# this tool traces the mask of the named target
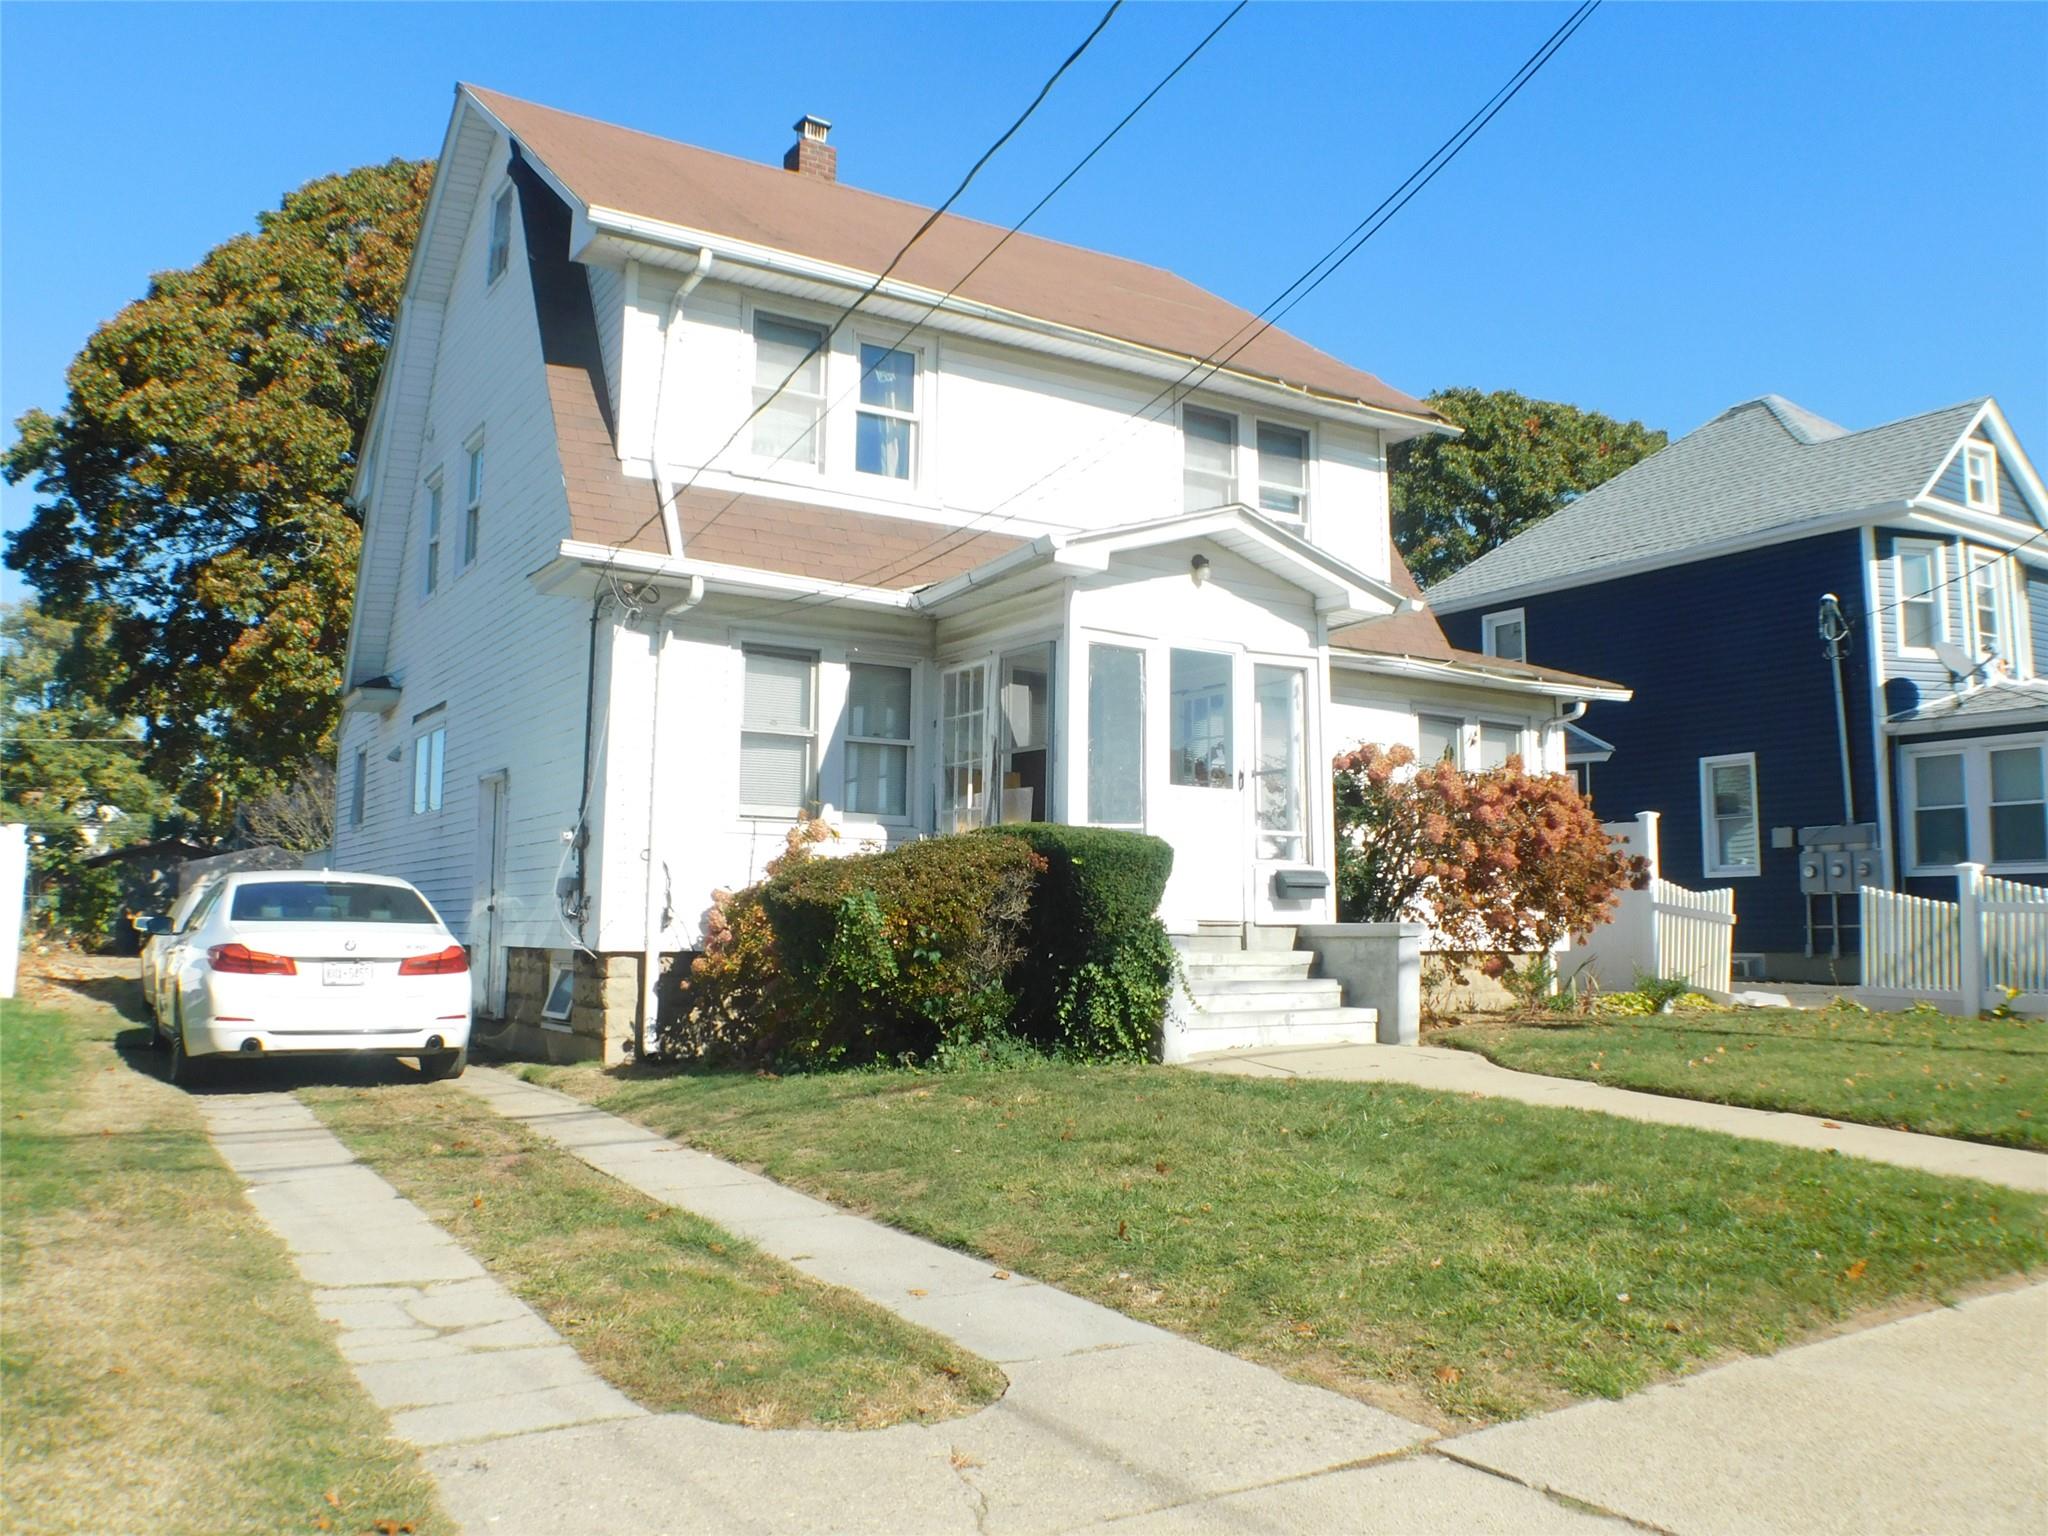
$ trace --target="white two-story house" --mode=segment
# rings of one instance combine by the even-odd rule
[[[1615,687],[1448,648],[1390,550],[1386,450],[1405,437],[1451,429],[1420,402],[1156,268],[948,216],[877,281],[928,211],[840,184],[826,124],[807,117],[782,167],[742,161],[464,86],[459,90],[356,481],[365,530],[339,752],[336,864],[414,879],[472,947],[480,1012],[513,1020],[529,1048],[615,1057],[645,1030],[664,970],[699,943],[712,892],[756,879],[800,817],[825,818],[848,849],[1018,818],[1140,828],[1171,840],[1177,857],[1162,916],[1174,930],[1247,935],[1332,919],[1328,757],[1364,737],[1437,743],[1481,763],[1513,751],[1561,770],[1565,715]]]

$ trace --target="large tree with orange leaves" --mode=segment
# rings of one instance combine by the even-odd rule
[[[361,527],[347,495],[430,181],[432,164],[397,160],[310,182],[190,269],[157,274],[145,295],[99,328],[71,364],[63,410],[26,412],[0,465],[10,483],[32,479],[41,498],[30,524],[9,538],[5,560],[34,586],[44,613],[111,624],[99,682],[108,704],[143,724],[150,772],[201,826],[224,830],[238,803],[292,780],[304,762],[330,753]]]

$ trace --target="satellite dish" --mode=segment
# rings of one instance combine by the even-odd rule
[[[1975,658],[1964,648],[1946,640],[1936,640],[1932,646],[1937,658],[1953,677],[1960,679],[1970,677],[1988,665],[1989,658]]]

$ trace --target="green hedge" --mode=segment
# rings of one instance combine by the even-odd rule
[[[972,836],[1028,844],[1043,860],[1024,934],[1026,954],[1010,984],[1018,999],[1017,1032],[1042,1045],[1090,1058],[1136,1058],[1151,1055],[1171,992],[1179,977],[1177,960],[1156,913],[1173,866],[1172,845],[1150,834],[1031,822],[991,828]]]

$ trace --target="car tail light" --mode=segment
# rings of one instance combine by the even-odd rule
[[[466,950],[460,945],[451,945],[444,949],[431,954],[408,958],[400,961],[399,972],[401,976],[451,974],[467,973],[469,966]]]
[[[297,966],[292,958],[251,950],[239,942],[212,947],[208,953],[214,971],[233,974],[274,975],[297,975]]]

